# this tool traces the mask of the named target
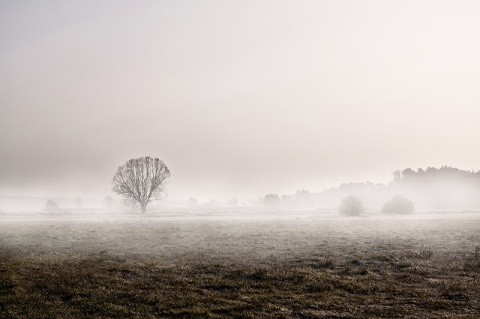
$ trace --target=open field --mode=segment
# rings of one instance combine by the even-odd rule
[[[410,216],[372,216],[349,218],[311,212],[289,212],[267,213],[246,212],[196,213],[131,214],[94,216],[80,215],[52,216],[4,214],[0,219],[0,318],[282,318],[480,318],[480,258],[474,248],[480,244],[480,213],[421,213]]]

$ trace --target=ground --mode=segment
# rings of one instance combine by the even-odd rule
[[[480,242],[480,212],[418,213],[408,216],[385,216],[374,214],[358,217],[342,217],[335,214],[315,212],[282,212],[231,211],[227,212],[162,212],[143,215],[128,213],[107,214],[79,212],[68,214],[4,214],[0,216],[0,318],[480,318],[480,257],[476,247]]]

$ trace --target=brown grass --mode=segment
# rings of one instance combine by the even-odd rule
[[[480,256],[475,251],[475,244],[479,242],[479,215],[454,221],[438,217],[387,219],[294,218],[282,221],[276,219],[264,221],[172,220],[165,218],[121,222],[117,220],[89,222],[57,220],[28,221],[4,220],[0,223],[0,318],[394,318],[480,318]]]
[[[371,255],[354,258],[336,259],[320,256],[309,256],[278,261],[271,260],[250,264],[198,259],[194,262],[165,265],[162,261],[130,259],[106,255],[70,260],[65,259],[43,260],[22,256],[3,250],[0,257],[0,318],[7,318],[478,318],[480,314],[480,290],[479,285],[480,259],[473,257],[464,260],[426,257],[420,254],[390,255]]]

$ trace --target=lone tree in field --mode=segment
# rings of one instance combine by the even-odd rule
[[[164,196],[165,185],[166,181],[170,176],[170,172],[164,163],[157,158],[154,159],[148,156],[135,159],[131,159],[117,169],[117,171],[113,178],[113,191],[124,197],[125,201],[133,205],[139,204],[141,208],[141,212],[144,213],[149,202],[162,199]]]
[[[341,215],[350,216],[358,216],[364,213],[365,209],[361,201],[358,197],[351,195],[342,199],[338,210]]]

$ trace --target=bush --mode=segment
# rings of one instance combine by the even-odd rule
[[[263,201],[265,207],[277,207],[281,206],[281,202],[279,196],[276,194],[269,194],[267,195],[266,195]]]
[[[45,206],[45,209],[43,209],[47,212],[54,212],[58,211],[59,207],[57,203],[56,202],[52,200],[48,200]]]
[[[342,199],[338,210],[341,215],[350,216],[358,216],[362,214],[365,210],[361,201],[358,197],[351,195]]]
[[[415,208],[415,206],[413,202],[404,196],[402,195],[394,195],[389,201],[385,203],[381,211],[382,213],[393,214],[409,214],[413,212]]]

